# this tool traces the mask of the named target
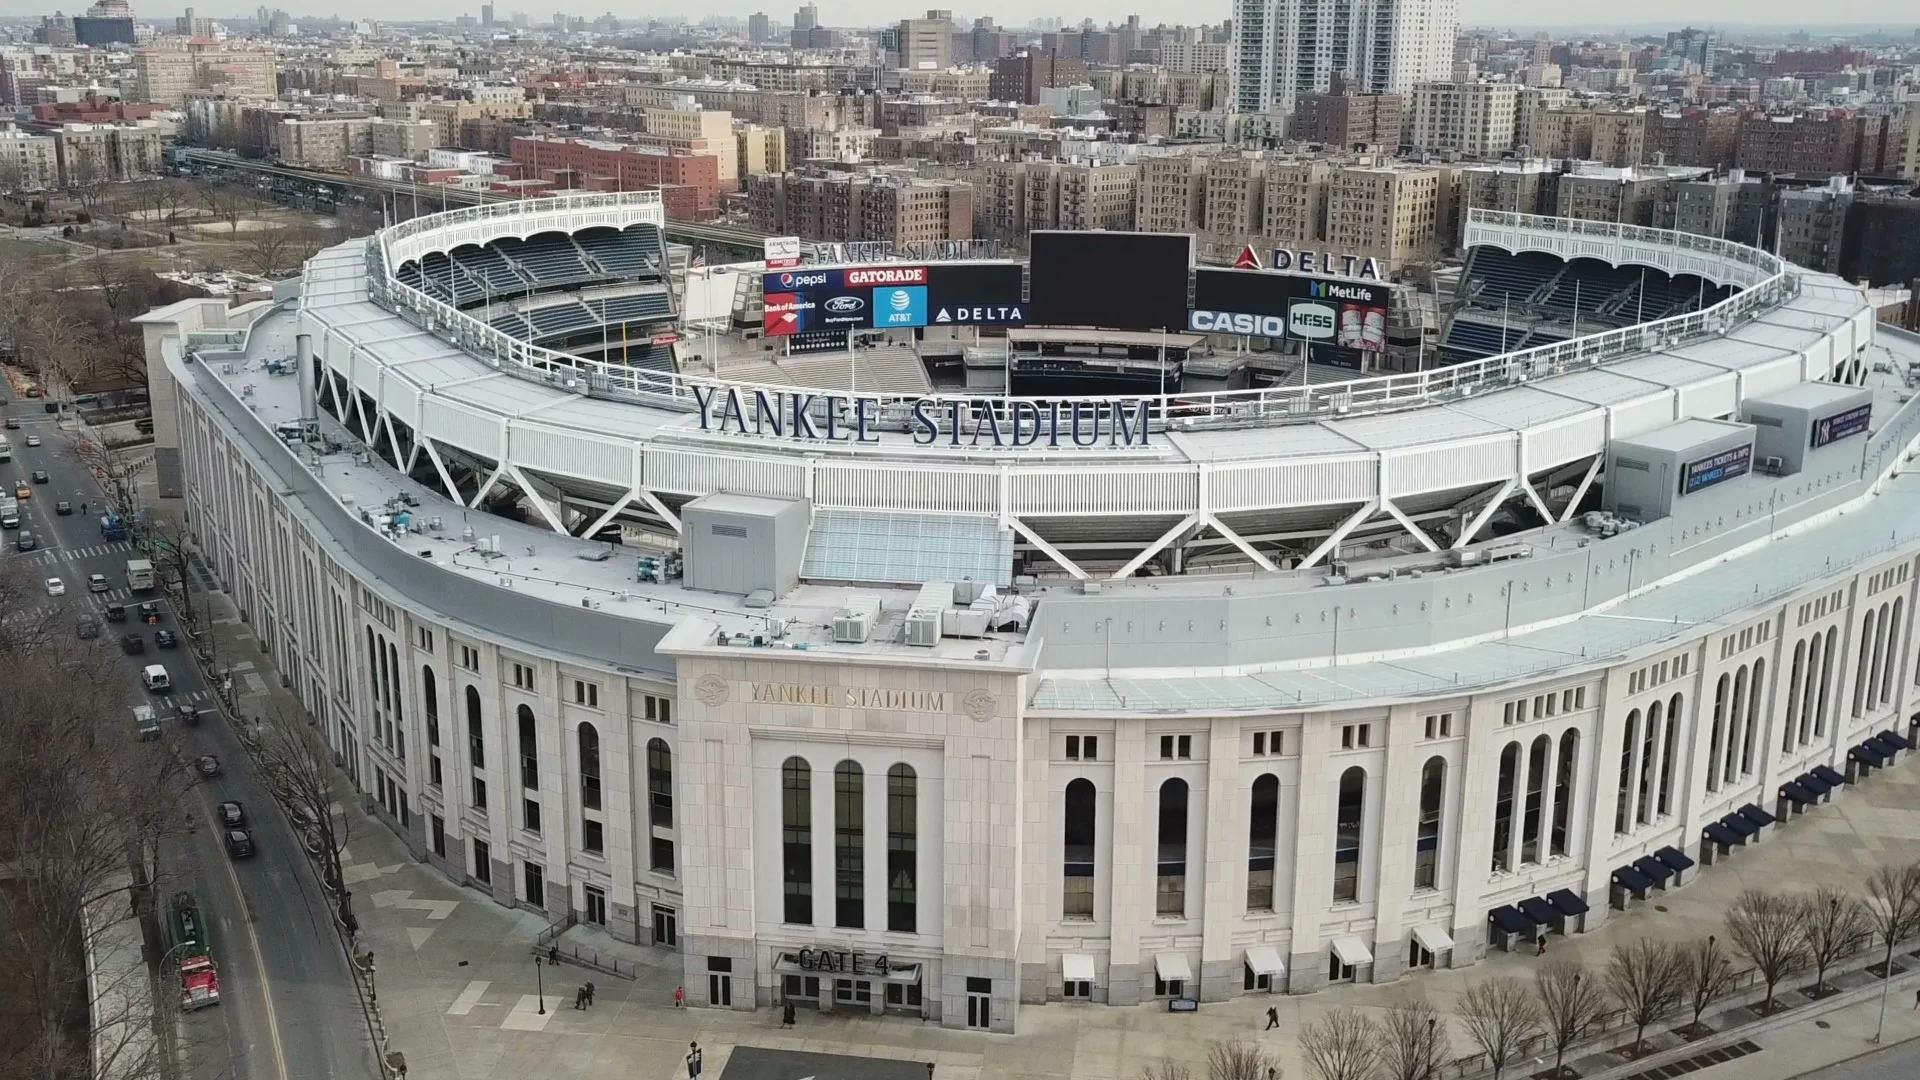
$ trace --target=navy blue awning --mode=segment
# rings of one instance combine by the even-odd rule
[[[1528,918],[1541,925],[1547,925],[1556,921],[1561,915],[1544,899],[1537,896],[1519,901],[1518,906]]]
[[[1615,870],[1612,875],[1612,882],[1635,893],[1643,893],[1653,887],[1654,881],[1630,864]]]
[[[1849,756],[1854,760],[1870,767],[1884,767],[1888,760],[1889,755],[1882,745],[1870,739],[1849,750]]]
[[[1795,803],[1805,806],[1812,805],[1817,802],[1816,796],[1798,783],[1791,781],[1782,785],[1780,789],[1781,796]]]
[[[1743,842],[1743,837],[1721,822],[1710,822],[1703,829],[1703,834],[1706,838],[1719,845],[1730,847]]]
[[[1906,739],[1889,728],[1879,733],[1877,737],[1880,741],[1891,745],[1896,749],[1903,750],[1911,748],[1912,744]]]
[[[1546,899],[1562,916],[1573,917],[1587,913],[1590,907],[1581,896],[1567,889],[1561,889],[1547,894]]]
[[[1664,882],[1673,875],[1674,870],[1659,860],[1651,856],[1645,856],[1635,861],[1633,865],[1638,871],[1656,883]]]
[[[1726,816],[1720,820],[1719,824],[1736,834],[1744,842],[1746,838],[1754,836],[1759,830],[1760,826],[1741,813],[1734,813]]]
[[[1832,790],[1834,785],[1811,772],[1796,777],[1793,782],[1808,790],[1817,796],[1826,795]]]
[[[1814,767],[1811,771],[1813,775],[1826,782],[1832,787],[1837,788],[1846,784],[1845,776],[1827,764],[1821,764]]]
[[[1695,861],[1684,853],[1673,847],[1669,846],[1657,849],[1653,857],[1676,872],[1690,869],[1695,866]]]
[[[1777,820],[1775,816],[1765,809],[1754,803],[1750,803],[1742,806],[1737,813],[1741,817],[1750,822],[1757,827],[1762,827],[1773,823]]]
[[[1535,924],[1512,905],[1506,905],[1492,910],[1489,914],[1489,918],[1500,930],[1512,934],[1524,934],[1534,929]]]

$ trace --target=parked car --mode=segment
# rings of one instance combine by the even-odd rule
[[[37,548],[37,539],[31,530],[22,529],[16,535],[16,549],[22,552],[31,551]]]
[[[90,592],[97,593],[110,591],[111,586],[108,578],[102,574],[95,573],[88,576],[88,588]]]
[[[250,830],[235,828],[226,830],[225,839],[227,851],[231,858],[245,858],[254,854],[254,844]]]
[[[220,803],[217,808],[217,813],[222,825],[229,828],[237,828],[245,825],[245,816],[243,804],[235,800],[228,800]]]
[[[25,437],[25,445],[28,447],[38,447],[42,445],[41,436],[31,434]]]
[[[48,595],[53,597],[64,596],[66,592],[66,588],[63,579],[59,577],[51,577],[46,580],[45,586]]]

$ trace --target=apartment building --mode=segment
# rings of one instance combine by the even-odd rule
[[[1384,271],[1393,272],[1407,266],[1432,262],[1438,253],[1437,235],[1444,175],[1438,168],[1399,164],[1342,166],[1334,172],[1328,195],[1326,248],[1342,254],[1378,260]]]
[[[370,122],[371,152],[376,155],[424,161],[428,152],[438,146],[439,128],[432,122],[424,119],[411,121],[376,119]]]
[[[1368,94],[1310,94],[1300,96],[1290,129],[1290,136],[1297,141],[1351,149],[1361,147],[1397,147],[1402,140],[1405,117],[1405,98],[1398,93],[1372,93]]]
[[[1257,155],[1219,155],[1206,162],[1205,200],[1202,212],[1203,231],[1222,236],[1251,236],[1259,231],[1264,223],[1265,161]]]
[[[1650,113],[1646,116],[1644,150],[1650,162],[1727,169],[1735,164],[1743,115],[1731,109],[1686,108],[1675,112]]]
[[[615,191],[676,189],[666,203],[669,216],[704,219],[717,212],[719,162],[716,155],[667,151],[660,148],[605,140],[573,139],[544,135],[514,137],[511,147],[512,169],[501,169],[513,178],[552,180],[560,187]]]
[[[996,60],[990,86],[991,97],[995,100],[1035,104],[1039,102],[1039,89],[1085,84],[1090,81],[1087,63],[1078,57],[1030,50]]]
[[[1574,170],[1558,176],[1553,213],[1570,219],[1600,221],[1643,226],[1663,226],[1674,219],[1679,186],[1706,177],[1710,171],[1702,167],[1649,165],[1621,168],[1585,163]]]
[[[898,27],[898,67],[913,70],[940,70],[951,66],[953,59],[952,43],[954,32],[952,13],[948,10],[928,10],[923,18],[900,20]]]
[[[1612,111],[1596,111],[1592,118],[1592,132],[1591,159],[1600,164],[1617,168],[1628,168],[1646,161],[1646,112],[1642,110]]]
[[[1749,113],[1739,127],[1736,163],[1749,171],[1833,176],[1880,171],[1886,121],[1885,116],[1861,114],[1852,110],[1831,109],[1784,116]]]
[[[1133,218],[1138,190],[1139,165],[1127,163],[1037,162],[1029,168],[1025,188],[1027,230],[1058,229],[1088,230],[1093,229],[1124,230],[1134,228]]]
[[[0,130],[0,189],[17,192],[38,191],[60,186],[59,157],[55,139],[52,135],[37,134],[15,129]]]
[[[1530,155],[1545,158],[1585,160],[1594,157],[1594,135],[1596,112],[1580,108],[1548,108],[1535,111],[1527,127],[1524,140]]]
[[[1266,162],[1261,235],[1281,247],[1300,249],[1323,243],[1327,238],[1328,201],[1336,165],[1327,161],[1308,159],[1277,159]]]
[[[1825,273],[1839,274],[1843,245],[1845,218],[1856,197],[1851,178],[1844,176],[1833,176],[1828,184],[1814,188],[1785,190],[1779,194],[1777,255],[1794,264]]]
[[[1199,154],[1174,155],[1145,157],[1139,161],[1134,228],[1140,231],[1173,233],[1197,231],[1203,227],[1208,185],[1207,156]]]
[[[143,179],[157,174],[167,134],[156,124],[94,124],[76,123],[60,125],[52,131],[60,185],[68,187]]]
[[[735,135],[732,115],[726,111],[700,108],[692,99],[685,99],[674,108],[649,108],[644,112],[646,130],[631,137],[635,143],[674,152],[714,155],[718,162],[718,178],[721,192],[730,193],[738,190],[740,152]]]
[[[323,169],[345,169],[351,158],[375,153],[373,138],[374,119],[367,117],[350,117],[344,118],[316,117],[296,118],[290,117],[280,120],[276,142],[279,161],[292,166]]]
[[[786,146],[786,133],[779,129],[735,122],[734,132],[737,148],[736,177],[743,179],[751,175],[783,172],[787,169]]]
[[[1451,82],[1418,84],[1412,89],[1407,141],[1418,150],[1474,158],[1492,158],[1513,148],[1516,110],[1520,88],[1512,84]]]
[[[973,189],[968,184],[881,173],[848,173],[808,174],[786,173],[748,176],[745,181],[749,218],[753,227],[774,234],[789,234],[824,242],[874,241],[901,244],[973,238]]]
[[[231,96],[273,99],[278,93],[274,52],[230,49],[216,42],[190,42],[179,48],[144,47],[134,51],[134,72],[130,95],[134,100],[183,107],[191,90],[217,91]]]
[[[492,100],[472,101],[460,100],[430,101],[422,104],[419,113],[420,118],[430,121],[437,127],[436,146],[458,146],[462,124],[469,120],[529,120],[533,117],[532,103],[523,100]]]
[[[1229,43],[1223,41],[1209,42],[1178,40],[1163,40],[1160,46],[1160,62],[1169,72],[1200,74],[1226,70],[1229,56]]]
[[[1028,169],[1033,162],[997,160],[983,163],[975,190],[976,233],[981,236],[1006,241],[1023,242],[1028,231],[1025,200]]]

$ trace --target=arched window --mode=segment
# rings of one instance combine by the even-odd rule
[[[1728,715],[1725,748],[1722,754],[1717,737],[1710,752],[1721,759],[1717,770],[1710,761],[1709,780],[1719,779],[1730,784],[1737,778],[1738,752],[1747,713],[1747,700],[1750,692],[1748,666],[1742,665],[1734,676],[1731,708]],[[1710,790],[1716,785],[1709,783]]]
[[[1791,752],[1795,743],[1798,727],[1804,724],[1801,707],[1801,703],[1807,646],[1807,641],[1796,642],[1791,665],[1786,714],[1781,747],[1782,754]]]
[[[1721,742],[1723,737],[1727,702],[1730,685],[1730,676],[1723,673],[1716,682],[1706,776],[1706,787],[1708,791],[1716,791],[1719,786],[1719,767]]]
[[[1510,854],[1514,808],[1518,778],[1520,752],[1519,743],[1515,741],[1507,744],[1500,754],[1496,789],[1490,866],[1495,873],[1511,868]]]
[[[1433,889],[1438,887],[1438,862],[1441,816],[1445,782],[1446,762],[1442,757],[1435,756],[1428,759],[1422,769],[1419,816],[1417,827],[1414,884],[1415,889]]]
[[[898,762],[888,770],[887,816],[888,842],[888,931],[917,933],[917,775],[911,767]]]
[[[482,718],[480,693],[474,686],[468,685],[465,690],[470,767],[476,770],[485,769],[484,731]]]
[[[516,709],[519,743],[520,765],[520,777],[523,788],[534,789],[539,788],[539,770],[536,719],[530,706],[521,703]]]
[[[423,665],[421,671],[428,739],[430,747],[439,747],[441,743],[441,734],[439,724],[436,677],[431,665]]]
[[[1263,774],[1253,782],[1250,799],[1247,911],[1252,912],[1274,912],[1274,873],[1277,837],[1277,818],[1279,783],[1274,774]]]
[[[1657,813],[1661,816],[1669,815],[1672,811],[1673,799],[1673,780],[1679,748],[1679,737],[1684,717],[1684,695],[1676,693],[1669,699],[1664,722],[1664,739],[1661,751]]]
[[[370,683],[369,696],[371,704],[378,706],[381,699],[382,681],[380,673],[380,666],[384,660],[384,654],[377,644],[375,634],[371,627],[366,627],[365,632]]]
[[[1172,777],[1162,784],[1159,795],[1156,906],[1157,916],[1165,918],[1183,918],[1186,914],[1185,890],[1189,791],[1186,781]]]
[[[1524,810],[1522,820],[1522,840],[1521,863],[1534,864],[1541,862],[1541,832],[1543,821],[1546,777],[1552,744],[1550,735],[1541,734],[1530,745]]]
[[[1653,808],[1656,752],[1660,744],[1660,735],[1665,716],[1665,704],[1657,699],[1647,707],[1647,718],[1644,726],[1638,763],[1637,796],[1635,819],[1638,824],[1649,823],[1653,815]]]
[[[810,767],[804,759],[792,756],[782,764],[782,827],[784,907],[782,920],[788,924],[809,925],[813,923],[812,886],[811,797]]]
[[[647,745],[647,779],[649,802],[649,823],[651,827],[669,831],[675,827],[672,781],[673,766],[671,748],[662,738],[652,738]]]
[[[843,760],[834,768],[836,927],[864,928],[864,774],[860,765],[852,760]]]
[[[1568,843],[1578,750],[1579,733],[1568,729],[1561,735],[1556,771],[1553,820],[1550,837],[1550,855],[1559,856],[1568,854]]]
[[[1741,750],[1740,771],[1742,775],[1751,775],[1754,765],[1753,761],[1756,743],[1756,733],[1759,726],[1761,705],[1766,689],[1766,660],[1755,659],[1749,683],[1748,708]]]
[[[1616,833],[1624,834],[1629,831],[1631,820],[1633,765],[1634,754],[1638,744],[1637,735],[1641,714],[1638,708],[1629,713],[1624,728],[1621,749],[1616,810]]]
[[[577,729],[579,768],[582,806],[586,809],[597,810],[601,808],[601,781],[600,740],[595,726],[589,722],[582,722]]]
[[[393,686],[391,706],[396,726],[396,752],[404,758],[404,696],[400,686],[401,670],[396,643],[389,642],[387,646],[387,654],[390,661],[390,678]]]
[[[1828,705],[1831,699],[1833,687],[1831,678],[1833,671],[1837,640],[1837,627],[1829,627],[1825,633],[1821,659],[1821,670],[1819,692],[1815,715],[1815,738],[1825,738]]]
[[[1855,684],[1853,692],[1851,713],[1855,718],[1862,716],[1867,704],[1866,698],[1867,686],[1871,677],[1871,656],[1878,612],[1870,609],[1866,612],[1860,628],[1858,640],[1859,644]]]
[[[1897,652],[1904,626],[1903,598],[1896,598],[1892,603],[1888,617],[1882,621],[1886,630],[1883,654],[1883,667],[1878,701],[1883,704],[1892,698],[1897,662]]]
[[[1361,844],[1366,776],[1364,769],[1353,765],[1343,772],[1339,784],[1336,808],[1336,835],[1335,839],[1333,896],[1334,902],[1352,902],[1358,900]]]
[[[1824,655],[1824,636],[1816,632],[1809,640],[1808,665],[1803,695],[1799,737],[1800,745],[1804,746],[1810,743],[1815,734],[1816,710],[1824,714],[1820,685],[1821,660]]]
[[[1070,919],[1092,919],[1094,915],[1095,846],[1097,808],[1095,786],[1086,778],[1076,778],[1068,783],[1064,794],[1063,877],[1063,917]]]

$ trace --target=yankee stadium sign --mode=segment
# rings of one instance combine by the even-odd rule
[[[805,442],[880,443],[880,430],[906,430],[918,446],[981,447],[1148,447],[1153,399],[955,399],[904,401],[842,394],[787,392],[694,384],[692,388],[701,431],[790,439]]]

